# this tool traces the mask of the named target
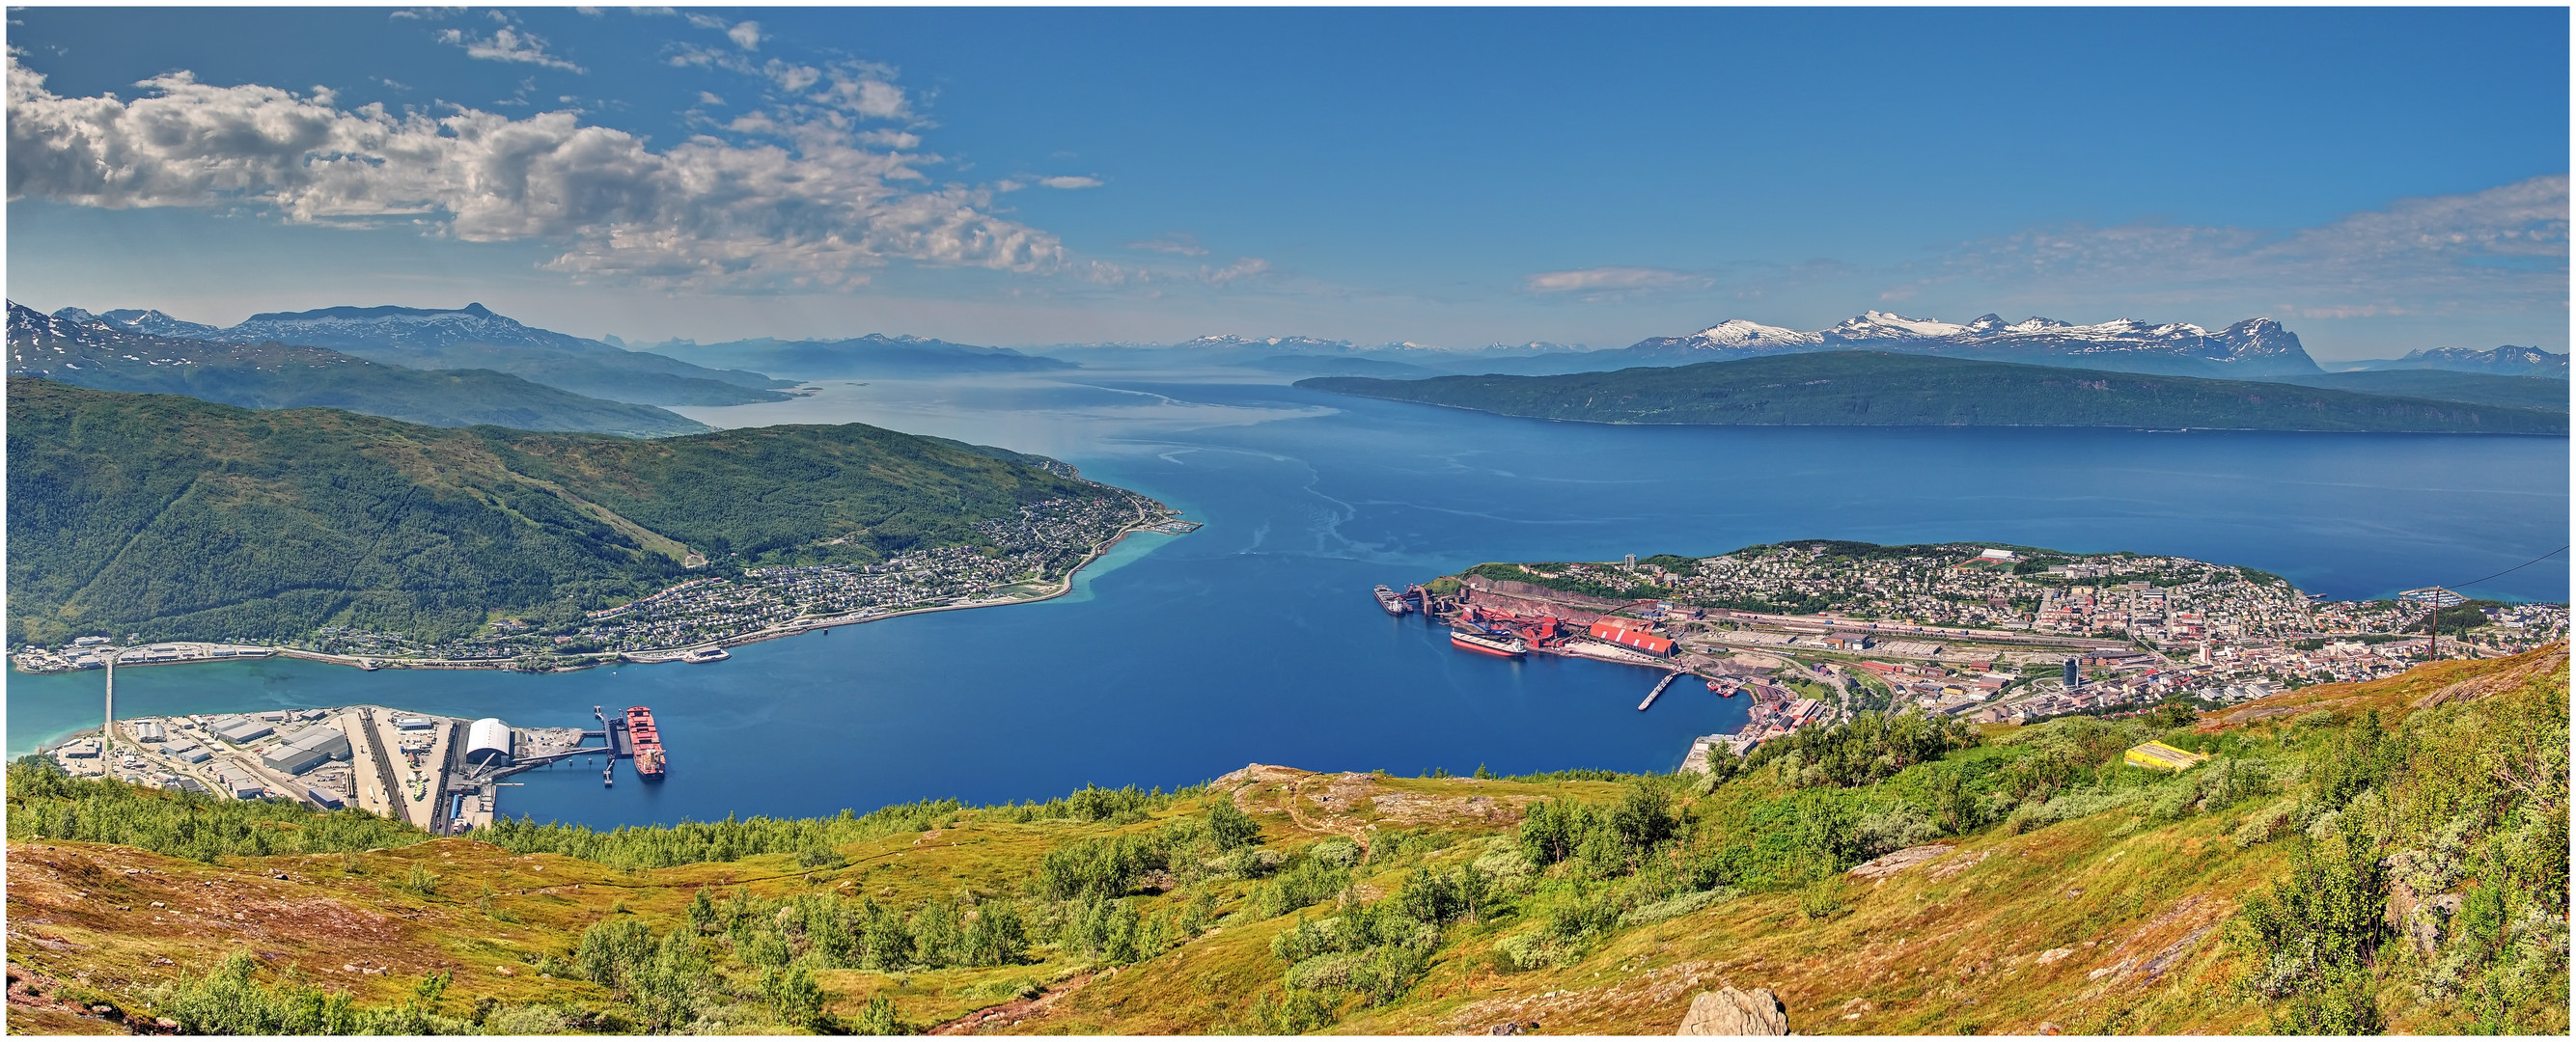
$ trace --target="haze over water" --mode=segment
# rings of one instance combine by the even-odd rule
[[[673,755],[669,782],[602,789],[595,768],[529,772],[501,797],[505,813],[608,825],[744,814],[809,815],[947,795],[980,802],[1057,796],[1087,783],[1171,787],[1258,761],[1323,770],[1672,770],[1693,736],[1737,728],[1744,705],[1680,684],[1644,714],[1633,708],[1658,675],[1640,668],[1544,657],[1516,664],[1454,652],[1438,629],[1378,612],[1368,588],[1421,580],[1487,560],[1605,560],[1629,553],[1715,554],[1753,543],[1817,536],[1889,543],[1968,540],[2179,555],[2270,570],[2331,598],[2369,597],[2436,583],[2499,599],[2566,600],[2564,556],[2473,587],[2462,584],[2553,550],[2568,530],[2568,440],[2544,437],[1955,429],[1610,427],[1525,420],[1306,392],[1229,373],[1081,372],[1050,378],[829,383],[814,397],[770,405],[677,410],[718,426],[859,421],[1064,457],[1093,478],[1152,494],[1208,526],[1189,536],[1135,535],[1081,575],[1074,595],[1037,605],[916,616],[737,648],[731,661],[528,676],[501,672],[359,671],[287,660],[119,671],[121,716],[368,703],[539,726],[590,725],[590,706],[652,705]],[[9,676],[9,755],[98,721],[100,675]]]

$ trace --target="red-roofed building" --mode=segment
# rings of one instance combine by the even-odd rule
[[[1631,629],[1628,624],[1633,621],[1614,617],[1603,617],[1592,624],[1588,632],[1591,637],[1634,650],[1657,656],[1669,656],[1673,651],[1673,640],[1655,635],[1642,629]]]

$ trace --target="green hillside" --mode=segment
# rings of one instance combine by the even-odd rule
[[[2564,379],[2427,369],[2392,369],[2328,373],[2276,378],[2278,382],[2364,393],[2567,412],[2570,405],[2570,382]]]
[[[42,760],[9,769],[7,806],[12,1031],[105,1033],[140,1024],[197,1034],[503,1033],[1478,1034],[1672,1034],[1697,994],[1726,986],[1772,989],[1797,1034],[2566,1034],[2568,1030],[2567,663],[2564,644],[2511,659],[2431,664],[2383,682],[2309,687],[2197,720],[2176,707],[2130,721],[2077,718],[1972,732],[1913,716],[1871,717],[1775,743],[1714,775],[1624,776],[1592,771],[1503,779],[1334,774],[1256,765],[1175,793],[1092,789],[1043,803],[975,808],[938,800],[809,820],[742,819],[607,831],[516,822],[444,840],[358,812],[212,800],[66,777]],[[2123,751],[2153,738],[2212,757],[2176,775],[2125,763]]]
[[[1023,502],[1099,494],[1102,487],[952,444],[862,425],[771,427],[645,441],[594,435],[422,426],[335,410],[254,411],[181,397],[94,391],[38,379],[11,378],[8,415],[8,638],[13,643],[146,627],[159,639],[288,639],[329,623],[436,638],[477,628],[491,612],[575,611],[630,597],[676,580],[688,551],[715,557],[717,566],[785,560],[871,560],[917,546],[976,543],[975,522],[1014,515]]]
[[[1651,367],[1556,376],[1454,376],[1405,381],[1326,376],[1297,382],[1298,387],[1545,419],[1634,424],[1861,426],[2016,426],[2565,434],[2567,414],[2265,383],[2109,372],[1875,352],[1834,351],[1660,368]]]

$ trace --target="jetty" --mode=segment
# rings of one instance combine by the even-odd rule
[[[1674,681],[1688,672],[1677,668],[1661,679],[1637,707],[1638,711],[1646,711]]]

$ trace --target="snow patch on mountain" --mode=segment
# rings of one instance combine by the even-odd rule
[[[2188,323],[2153,323],[2127,318],[2081,325],[2042,316],[2012,322],[1990,313],[1963,324],[1872,310],[1822,330],[1807,333],[1735,318],[1686,336],[1649,338],[1627,350],[1660,360],[1709,361],[1783,353],[1844,349],[1886,350],[2035,363],[2204,375],[2269,375],[2319,372],[2296,336],[2270,318],[2247,319],[2216,332]]]

